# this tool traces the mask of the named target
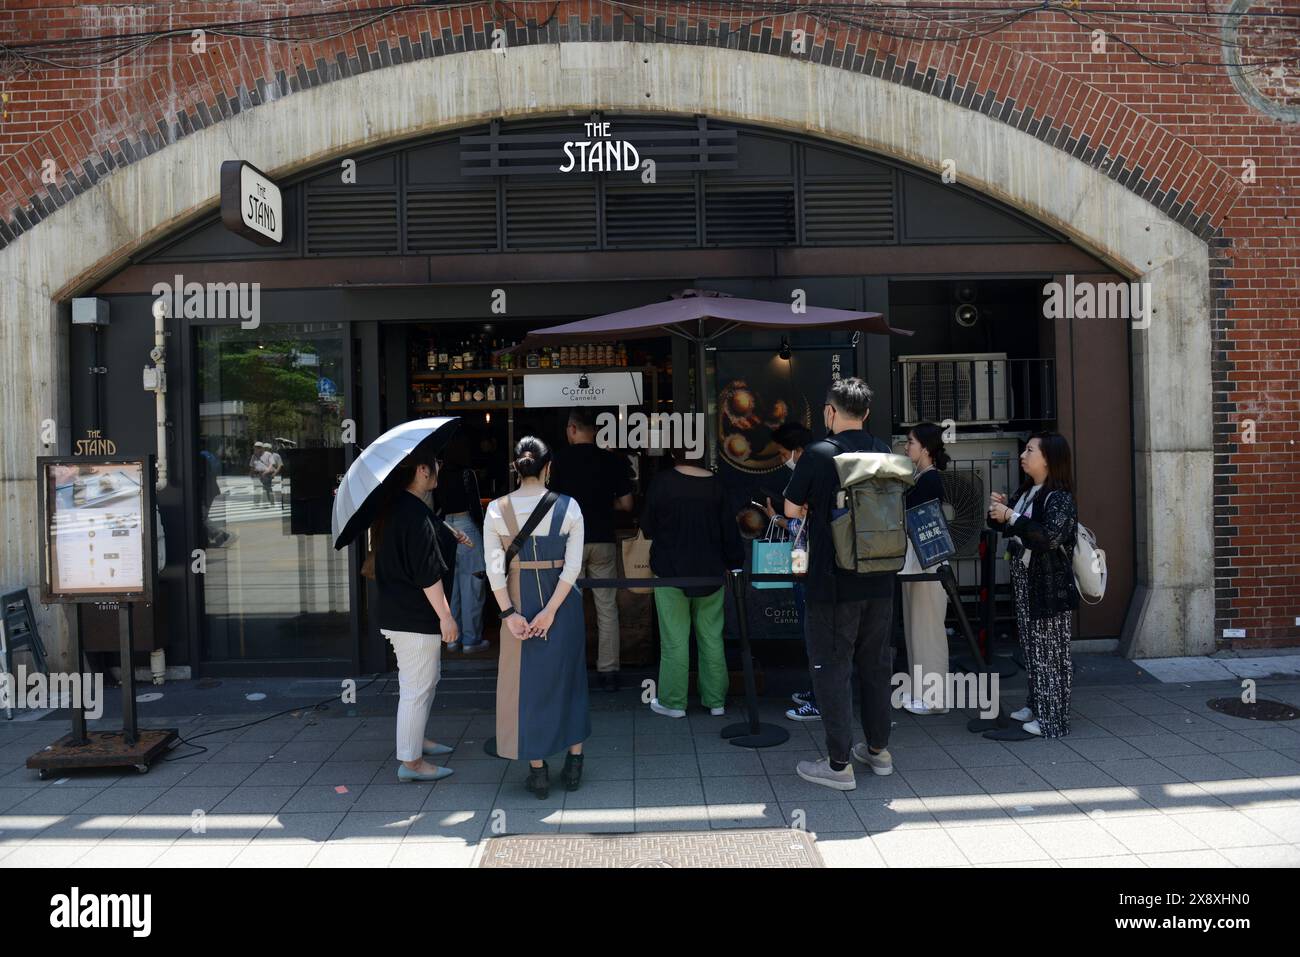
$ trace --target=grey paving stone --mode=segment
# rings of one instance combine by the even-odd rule
[[[621,735],[598,736],[594,735],[586,740],[583,746],[584,755],[588,757],[629,757],[642,752],[634,751],[634,739],[632,735]]]
[[[179,836],[178,843],[194,842],[236,844],[247,844],[268,824],[274,819],[274,814],[255,812],[208,813],[202,820],[195,821]]]
[[[1218,732],[1222,728],[1207,718],[1184,709],[1174,713],[1154,715],[1150,716],[1151,721],[1168,731],[1182,735],[1199,732]]]
[[[703,781],[705,800],[708,804],[731,804],[761,802],[776,803],[775,793],[766,776],[705,777]]]
[[[167,788],[145,788],[109,788],[95,794],[77,810],[84,814],[131,815],[138,813],[166,792]]]
[[[1201,755],[1171,756],[1159,758],[1160,763],[1192,782],[1210,781],[1253,777],[1249,772],[1235,766],[1218,756],[1209,753]]]
[[[252,773],[242,784],[243,787],[276,786],[295,785],[300,786],[306,784],[320,767],[320,762],[314,761],[291,763],[271,763],[265,764]]]
[[[299,786],[290,785],[273,787],[249,787],[237,788],[230,792],[214,809],[214,813],[268,813],[273,814],[281,810],[297,791]]]
[[[385,769],[391,770],[391,766],[376,761],[346,762],[331,762],[327,761],[319,766],[307,781],[308,784],[318,784],[334,786],[343,785],[359,789],[370,783]]]
[[[1220,849],[1220,853],[1230,861],[1235,867],[1300,868],[1300,847],[1295,844],[1280,844],[1263,847],[1237,847]]]
[[[557,833],[564,814],[562,805],[548,802],[535,802],[539,807],[502,807],[494,808],[488,819],[488,829],[483,836],[496,836],[498,832],[492,828],[499,823],[503,828],[502,834]]]
[[[886,865],[870,836],[864,835],[859,831],[852,830],[845,832],[817,832],[817,848],[827,867],[838,868],[882,868]]]
[[[1221,757],[1232,765],[1257,776],[1300,775],[1300,762],[1279,752],[1271,750],[1259,750],[1235,753],[1231,752],[1221,752]]]
[[[749,802],[738,801],[707,805],[710,827],[714,829],[755,828],[768,828],[781,827],[785,822],[778,805],[766,802]]]
[[[1176,823],[1200,839],[1205,845],[1217,849],[1237,847],[1283,844],[1287,842],[1273,831],[1239,811],[1226,810],[1179,815]]]
[[[177,786],[167,790],[154,801],[145,807],[144,813],[167,815],[172,814],[189,815],[196,810],[211,811],[232,792],[232,788],[222,786],[212,787],[181,787]]]
[[[400,811],[376,812],[349,811],[345,815],[329,838],[330,843],[368,844],[400,842],[414,821],[417,814]]]
[[[1231,867],[1231,861],[1219,852],[1211,849],[1203,850],[1188,850],[1141,854],[1140,858],[1148,868],[1185,868],[1198,869]]]
[[[1178,783],[1184,780],[1181,776],[1153,758],[1139,758],[1111,761],[1099,761],[1094,765],[1116,782],[1125,785],[1152,785]]]
[[[341,742],[325,741],[308,741],[304,742],[295,740],[281,745],[277,749],[269,763],[277,764],[297,762],[319,763],[330,759],[333,754],[341,747]]]
[[[58,845],[31,844],[18,848],[0,860],[0,868],[56,868],[71,867],[85,857],[94,848],[70,843]],[[159,853],[164,849],[156,848]]]
[[[1138,818],[1118,818],[1109,816],[1097,823],[1132,852],[1141,855],[1170,851],[1189,851],[1206,849],[1207,844],[1179,825],[1179,820],[1169,816],[1149,816]]]
[[[403,838],[403,843],[453,841],[474,842],[479,840],[489,825],[490,815],[484,810],[427,809],[418,813]]]
[[[249,742],[239,741],[225,745],[211,755],[210,761],[224,763],[247,763],[262,764],[270,759],[276,753],[277,745],[273,742]],[[207,739],[202,739],[204,745],[208,744]]]
[[[1164,729],[1159,725],[1145,717],[1133,714],[1098,716],[1093,719],[1098,726],[1115,735],[1127,738],[1140,735],[1149,735],[1161,733]]]
[[[1126,737],[1126,741],[1145,755],[1154,758],[1183,755],[1202,754],[1206,753],[1204,749],[1190,741],[1185,736],[1171,732],[1165,731],[1156,734],[1132,736]]]
[[[1187,732],[1181,734],[1185,739],[1211,753],[1219,755],[1236,754],[1254,750],[1266,750],[1268,746],[1234,731],[1220,729],[1212,732]]]
[[[1114,716],[1130,716],[1134,713],[1123,703],[1107,696],[1099,694],[1081,693],[1076,692],[1071,698],[1071,713],[1091,719]]]
[[[1144,757],[1143,753],[1120,738],[1113,737],[1084,739],[1077,739],[1073,736],[1066,742],[1072,750],[1091,761],[1113,760]]]
[[[1060,821],[1078,821],[1087,819],[1084,811],[1060,791],[1042,791],[994,793],[989,796],[1006,812],[1007,816],[1020,823]]]
[[[389,759],[394,754],[394,745],[392,740],[380,740],[351,738],[342,743],[330,756],[331,761],[339,762],[362,761],[381,761]]]
[[[1148,866],[1136,855],[1125,854],[1105,857],[1097,857],[1066,859],[1061,859],[1057,862],[1061,868],[1093,869],[1128,869],[1132,868],[1143,869]]]
[[[805,800],[781,801],[779,806],[786,824],[819,834],[826,832],[855,832],[860,836],[865,835],[866,831],[857,813],[848,801]]]
[[[564,807],[568,809],[593,808],[617,808],[633,806],[635,789],[633,780],[598,782],[590,782],[585,779],[578,790],[566,793]],[[634,822],[629,818],[629,830],[633,828]]]
[[[1059,764],[1042,764],[1035,766],[1034,771],[1054,788],[1082,788],[1105,787],[1120,783],[1093,762],[1070,762]]]
[[[305,785],[296,792],[281,810],[281,814],[287,814],[317,812],[330,812],[345,813],[352,808],[362,790],[349,788],[341,794],[333,787],[326,785]]]
[[[767,779],[778,801],[783,803],[800,802],[847,802],[849,795],[855,795],[857,791],[840,791],[807,781],[794,774],[771,774]],[[860,785],[866,776],[859,770],[855,776]]]
[[[316,843],[301,843],[295,844],[260,842],[255,840],[248,845],[238,848],[238,853],[229,866],[233,868],[292,868],[307,867],[318,852],[320,845]]]
[[[494,783],[467,783],[454,777],[437,783],[433,787],[423,791],[426,795],[420,810],[462,810],[489,809],[494,806],[501,785]]]
[[[897,830],[941,827],[940,823],[928,809],[920,798],[902,798],[862,800],[850,798],[850,803],[864,828],[871,833],[881,833]]]
[[[453,777],[446,780],[462,783],[500,783],[508,774],[521,778],[528,775],[523,763],[496,759],[489,761],[466,760],[453,756],[446,761],[445,766],[453,768]],[[397,766],[394,762],[391,766],[391,778],[386,780],[386,773],[382,766],[371,783],[379,783],[388,780],[396,782]],[[558,774],[559,768],[552,762],[547,764],[553,780]]]
[[[1021,826],[1028,835],[1054,859],[1077,859],[1128,855],[1128,849],[1095,820],[1071,820],[1067,821],[1021,822]]]
[[[976,864],[1045,860],[1050,859],[1050,855],[1037,844],[1018,824],[1008,823],[952,829],[945,831],[969,861]]]
[[[635,782],[635,806],[639,808],[644,807],[666,807],[676,805],[705,805],[705,799],[703,785],[700,781],[688,779],[644,779],[639,777]]]
[[[356,843],[348,841],[332,844],[327,844],[320,847],[308,866],[312,868],[386,868],[392,862],[401,846],[399,842],[375,843]]]
[[[588,782],[595,783],[606,781],[631,781],[636,777],[634,758],[630,757],[587,757],[584,762],[583,777],[584,784]]]
[[[991,824],[1010,823],[1012,819],[1005,810],[992,796],[984,794],[968,794],[951,796],[929,796],[921,799],[924,806],[942,826],[951,827],[983,826]]]
[[[959,866],[967,864],[968,860],[951,837],[951,833],[940,828],[897,830],[872,834],[872,841],[889,867],[918,867]]]
[[[1246,808],[1241,812],[1250,820],[1264,827],[1284,841],[1293,844],[1300,844],[1300,806],[1282,807]]]
[[[700,779],[700,767],[696,754],[655,754],[653,755],[637,755],[633,761],[635,780],[650,779],[683,778]]]
[[[209,762],[190,769],[184,780],[184,786],[193,787],[215,786],[236,787],[248,779],[262,765],[254,763],[239,763]]]
[[[1022,763],[1030,767],[1036,767],[1042,764],[1057,764],[1090,760],[1073,749],[1065,742],[1069,739],[1043,739],[1038,739],[1007,743],[1002,745]],[[1000,743],[988,741],[986,743]]]
[[[416,812],[424,805],[428,795],[428,791],[434,787],[432,783],[410,782],[402,784],[374,784],[366,786],[361,792],[349,813],[373,811],[380,812],[392,812],[397,811]]]
[[[632,806],[591,808],[574,808],[567,805],[562,812],[559,829],[560,833],[635,833],[635,810]]]
[[[1024,791],[1037,791],[1051,789],[1046,781],[1030,767],[998,766],[982,768],[971,768],[968,773],[980,789],[991,794]]]
[[[710,830],[709,811],[708,806],[701,801],[694,804],[682,804],[674,806],[648,806],[639,800],[634,810],[635,822],[637,832],[651,832],[693,830]]]
[[[937,745],[905,748],[893,750],[891,745],[891,752],[894,756],[895,771],[904,772],[950,769],[957,769],[959,765],[945,748]]]
[[[1098,821],[1110,817],[1136,817],[1159,816],[1162,811],[1140,796],[1141,787],[1117,786],[1082,788],[1065,788],[1058,793],[1072,802],[1079,810],[1090,818]]]
[[[964,768],[1002,766],[1016,766],[1024,763],[1013,750],[999,742],[986,740],[962,745],[947,745],[944,749],[958,767]]]
[[[263,826],[253,838],[252,845],[278,844],[315,844],[325,842],[343,820],[344,812],[279,813]]]
[[[707,752],[696,756],[699,772],[704,778],[715,777],[753,775],[763,776],[766,772],[763,764],[758,755],[751,750],[741,749],[734,749],[730,752]]]
[[[660,734],[656,735],[637,734],[633,740],[634,754],[638,757],[657,754],[695,754],[694,739],[689,735]]]

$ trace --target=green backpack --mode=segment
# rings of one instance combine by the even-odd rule
[[[885,452],[864,452],[845,450],[831,435],[825,440],[842,451],[833,460],[841,487],[831,513],[830,527],[837,568],[860,575],[900,571],[905,562],[907,547],[905,494],[914,484],[912,463],[906,456]]]

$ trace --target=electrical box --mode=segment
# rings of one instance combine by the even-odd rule
[[[165,375],[160,373],[156,367],[143,367],[143,387],[145,391],[166,391],[165,386]]]
[[[109,322],[109,314],[108,301],[93,297],[83,297],[72,299],[72,325],[107,326]]]

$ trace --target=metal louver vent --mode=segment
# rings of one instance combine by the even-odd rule
[[[697,246],[697,214],[695,188],[691,183],[678,186],[652,186],[639,184],[635,186],[607,186],[605,194],[605,215],[606,245],[611,248],[651,248]]]
[[[497,250],[498,241],[497,218],[497,190],[493,187],[487,189],[408,192],[406,210],[408,251],[414,253],[458,251],[468,252]]]
[[[306,213],[307,252],[320,255],[367,253],[396,253],[399,249],[399,235],[396,192],[347,191],[311,192],[307,194]]]
[[[804,188],[805,241],[807,245],[849,245],[892,242],[895,237],[893,178],[885,180],[850,182],[846,181],[806,182]]]
[[[706,221],[706,245],[715,246],[793,245],[796,238],[793,186],[766,185],[760,186],[745,186],[708,184],[705,195]]]
[[[597,243],[597,217],[595,183],[591,182],[584,185],[561,185],[543,184],[535,180],[524,184],[510,184],[506,186],[505,205],[506,246],[511,249],[544,247],[559,248],[594,248]]]

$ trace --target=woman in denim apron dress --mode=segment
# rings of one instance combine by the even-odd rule
[[[585,649],[585,628],[581,594],[574,585],[581,570],[583,535],[582,515],[578,504],[567,496],[555,496],[553,504],[505,570],[505,553],[547,492],[544,482],[549,473],[550,450],[538,438],[526,437],[517,442],[514,465],[521,482],[518,490],[489,504],[485,520],[485,545],[489,581],[502,613],[501,646],[498,674],[496,727],[498,756],[530,762],[526,787],[542,800],[549,794],[548,756],[567,751],[562,780],[568,790],[576,790],[581,780],[582,744],[591,733]]]

